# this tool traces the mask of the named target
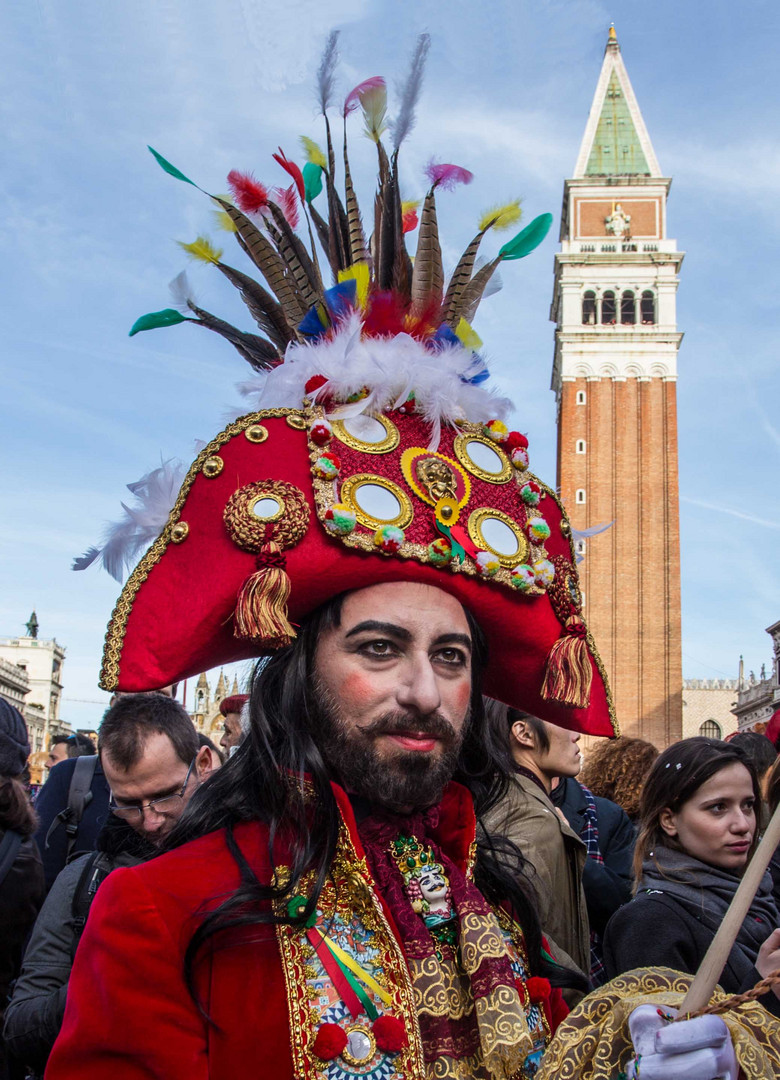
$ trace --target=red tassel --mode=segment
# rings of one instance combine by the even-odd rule
[[[257,570],[243,584],[239,593],[234,614],[234,635],[240,639],[259,640],[264,645],[279,648],[288,645],[297,636],[287,617],[287,605],[291,588],[290,580],[284,568],[287,560],[275,542],[267,542],[257,557]]]
[[[590,690],[592,678],[592,670],[586,639],[587,631],[585,626],[576,615],[568,618],[562,635],[553,645],[548,656],[541,693],[543,698],[574,708],[587,708],[590,702]]]
[[[387,1013],[378,1017],[371,1026],[378,1048],[387,1053],[398,1053],[407,1045],[408,1039],[404,1024],[401,1020]]]
[[[337,1057],[346,1048],[348,1039],[345,1031],[338,1024],[324,1023],[319,1029],[313,1045],[313,1053],[322,1060],[329,1061]]]

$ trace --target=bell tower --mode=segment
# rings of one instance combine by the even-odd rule
[[[580,568],[587,620],[607,669],[622,734],[644,737],[661,748],[682,736],[681,620],[676,396],[677,355],[682,336],[676,325],[676,292],[683,255],[667,234],[666,204],[671,182],[660,170],[622,58],[615,31],[611,27],[601,72],[572,179],[565,180],[559,253],[555,260],[555,279],[551,318],[556,324],[552,385],[558,405],[558,486],[574,527],[583,532],[612,523],[607,531],[575,540],[584,559]]]

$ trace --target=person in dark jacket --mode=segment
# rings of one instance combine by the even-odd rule
[[[574,777],[563,776],[559,779],[550,796],[552,802],[564,815],[570,826],[586,846],[587,856],[583,872],[583,882],[591,934],[591,964],[590,979],[592,989],[604,982],[602,939],[609,919],[620,907],[631,899],[633,881],[632,862],[634,847],[634,828],[626,813],[614,802],[594,795]]]
[[[756,810],[761,800],[754,768],[740,749],[717,740],[695,737],[673,744],[658,757],[648,777],[642,797],[634,867],[639,884],[634,900],[618,910],[609,922],[604,941],[604,955],[608,976],[613,977],[633,968],[658,965],[694,975],[722,921],[757,844]],[[773,899],[771,877],[767,870],[742,925],[719,982],[726,994],[743,993],[780,966],[780,917]],[[780,1017],[780,989],[769,992],[759,1000],[767,1009]]]
[[[91,902],[103,880],[116,868],[135,865],[156,854],[158,849],[126,821],[110,815],[97,840],[97,853],[87,853],[70,862],[57,877],[43,905],[29,941],[21,971],[6,1011],[3,1034],[9,1052],[15,1060],[23,1063],[36,1074],[42,1076],[52,1047],[59,1033],[65,1008],[69,978],[75,952]]]
[[[36,819],[25,790],[17,778],[23,773],[30,751],[27,731],[23,716],[9,703],[0,697],[0,1021],[3,1016],[9,988],[19,971],[24,942],[33,924],[44,897],[43,873],[39,855],[32,838]],[[0,1080],[8,1077],[5,1047],[0,1037]]]
[[[47,890],[51,888],[56,878],[68,861],[68,838],[65,822],[58,820],[58,815],[68,807],[70,788],[77,762],[82,759],[77,757],[67,759],[57,764],[50,770],[48,778],[40,790],[36,800],[36,808],[39,824],[35,837],[42,859]],[[99,760],[96,760],[90,788],[91,797],[84,807],[82,816],[77,825],[75,842],[70,853],[70,858],[83,853],[94,851],[99,833],[109,817],[109,788]]]

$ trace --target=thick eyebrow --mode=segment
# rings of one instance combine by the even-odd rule
[[[408,630],[395,624],[374,620],[365,620],[348,631],[344,637],[349,638],[363,632],[369,632],[380,633],[406,642],[412,640],[412,635]],[[449,644],[460,644],[471,653],[472,649],[472,642],[469,635],[455,632],[441,634],[432,643],[433,647]]]
[[[466,648],[471,654],[472,650],[472,641],[469,635],[455,632],[440,635],[432,644],[434,646],[439,646],[447,644],[459,644]]]
[[[354,627],[346,633],[345,637],[349,638],[362,632],[378,632],[405,641],[410,641],[412,636],[409,631],[402,627],[389,623],[376,620],[365,620]]]

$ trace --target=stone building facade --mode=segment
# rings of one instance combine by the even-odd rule
[[[682,336],[676,323],[676,292],[683,255],[667,231],[666,203],[671,181],[661,172],[612,29],[573,178],[565,180],[559,253],[555,261],[555,279],[551,318],[556,324],[552,385],[558,403],[558,486],[575,530],[583,531],[612,524],[605,532],[575,539],[584,560],[580,569],[586,617],[607,670],[622,733],[648,739],[661,748],[682,737],[682,673],[676,389],[677,355]]]
[[[685,679],[683,685],[682,708],[682,738],[701,735],[719,739],[724,739],[738,730],[737,719],[732,711],[737,699],[739,683],[737,679]]]
[[[198,732],[204,734],[218,746],[223,732],[223,719],[219,709],[220,702],[226,697],[241,693],[235,675],[231,688],[221,669],[213,694],[205,673],[200,674],[196,683],[190,714]]]
[[[740,673],[738,693],[734,711],[740,731],[758,731],[763,733],[774,712],[780,708],[780,621],[768,627],[766,631],[772,639],[773,655],[770,667],[762,666],[758,678],[752,671],[745,677],[743,660],[740,660]]]
[[[24,636],[0,638],[0,694],[23,713],[27,724],[32,754],[48,751],[50,736],[61,733],[71,734],[71,726],[60,718],[60,706],[63,689],[63,673],[65,650],[55,639],[44,640],[37,637],[38,624],[34,612],[28,625],[28,634]]]

